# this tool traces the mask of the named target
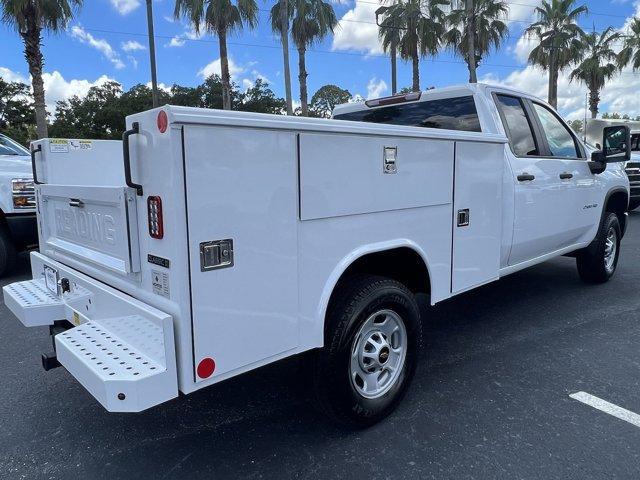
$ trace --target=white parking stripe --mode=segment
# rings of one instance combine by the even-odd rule
[[[640,415],[585,392],[580,391],[569,395],[572,398],[590,406],[631,424],[637,427],[640,427]]]

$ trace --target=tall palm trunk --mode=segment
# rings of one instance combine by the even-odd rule
[[[591,118],[596,120],[599,110],[600,94],[599,90],[594,88],[589,88],[589,109],[591,113]]]
[[[549,56],[549,75],[548,98],[548,102],[552,107],[557,108],[557,93],[558,71],[556,59],[557,52],[556,48],[552,46]]]
[[[299,71],[299,77],[298,75],[300,90],[300,96],[302,115],[307,117],[309,113],[308,105],[308,101],[307,80],[308,74],[306,70],[306,60],[305,62],[306,49],[303,47],[298,49]]]
[[[467,61],[469,72],[469,83],[477,83],[475,43],[475,34],[474,4],[473,0],[466,0],[465,6],[467,21]]]
[[[225,110],[231,110],[232,107],[231,102],[231,84],[227,46],[226,31],[223,30],[218,33],[221,64],[222,95],[222,108]]]
[[[41,29],[33,15],[27,19],[27,27],[21,34],[25,47],[25,57],[27,61],[32,81],[32,85],[34,98],[34,105],[38,138],[46,138],[48,135],[46,112],[45,95],[42,75],[43,65],[43,56],[41,52]]]
[[[414,52],[412,56],[412,68],[413,72],[412,79],[412,90],[415,92],[420,92],[419,65],[419,56],[418,49],[416,44]]]
[[[293,115],[290,68],[289,61],[289,50],[288,37],[289,33],[288,14],[288,0],[280,0],[281,4],[280,13],[281,38],[283,54],[286,106],[287,115]]]
[[[392,95],[395,95],[397,92],[397,50],[396,43],[393,41],[390,49],[391,69],[391,75]]]

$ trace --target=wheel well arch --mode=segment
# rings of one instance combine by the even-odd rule
[[[607,212],[615,213],[617,215],[623,234],[626,230],[626,226],[627,218],[626,213],[628,209],[629,195],[626,189],[622,188],[616,188],[609,191],[606,197],[603,211],[603,215]]]

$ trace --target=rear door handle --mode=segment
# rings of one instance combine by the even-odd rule
[[[564,180],[565,179],[569,179],[573,178],[573,174],[566,172],[559,174],[559,178]]]
[[[535,179],[535,176],[531,174],[529,174],[525,172],[526,173],[521,174],[517,176],[517,180],[521,182],[526,181],[531,181]]]

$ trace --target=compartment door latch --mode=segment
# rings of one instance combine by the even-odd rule
[[[223,240],[219,240],[204,242],[200,243],[200,255],[201,271],[206,271],[232,267],[234,263],[233,239],[225,239]]]
[[[462,227],[469,226],[470,222],[470,210],[468,209],[463,209],[458,211],[457,216],[457,225],[458,227]]]

